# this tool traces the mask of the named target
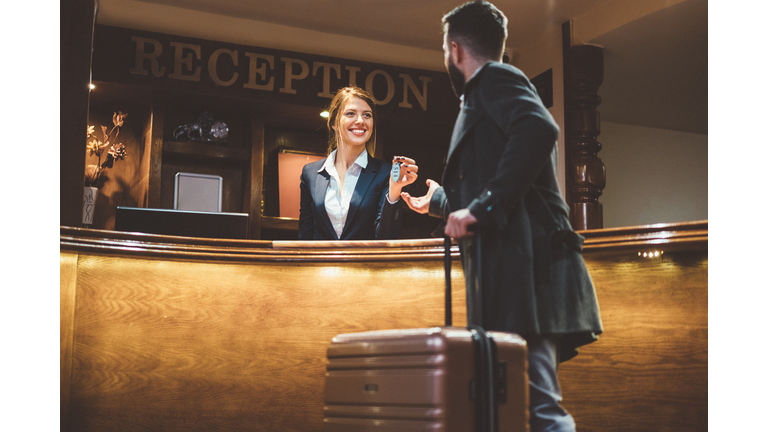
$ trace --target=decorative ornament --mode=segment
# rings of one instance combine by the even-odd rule
[[[229,129],[225,123],[219,120],[214,121],[211,112],[206,109],[198,118],[196,122],[191,124],[184,124],[179,126],[174,130],[173,135],[174,139],[178,141],[212,143],[223,143],[227,141]]]

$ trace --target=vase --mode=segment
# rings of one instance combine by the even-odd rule
[[[95,206],[96,200],[98,196],[98,188],[92,187],[84,187],[83,203],[82,224],[82,228],[91,228],[93,225],[93,219],[95,210]]]

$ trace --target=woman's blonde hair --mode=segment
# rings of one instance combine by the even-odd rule
[[[352,97],[358,97],[367,103],[371,107],[373,126],[371,133],[371,137],[366,144],[366,148],[371,155],[375,155],[376,139],[376,129],[377,117],[375,109],[375,103],[372,97],[367,91],[355,86],[351,86],[340,89],[333,98],[330,103],[328,109],[329,114],[327,124],[329,135],[329,144],[327,154],[329,155],[337,148],[339,143],[337,130],[340,130],[341,119],[340,115],[346,104]],[[334,130],[333,126],[337,127]]]

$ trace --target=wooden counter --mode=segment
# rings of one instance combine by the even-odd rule
[[[321,431],[326,347],[335,334],[378,329],[438,326],[444,322],[443,241],[435,239],[376,242],[309,242],[220,240],[136,234],[62,227],[60,231],[61,281],[61,409],[63,430],[84,431],[181,430]],[[574,414],[580,431],[706,431],[707,409],[707,222],[619,229],[586,231],[585,258],[597,287],[606,333],[574,359],[560,366],[566,407]],[[465,325],[463,276],[454,246],[453,295],[454,325]],[[659,258],[644,258],[636,253],[664,249]]]

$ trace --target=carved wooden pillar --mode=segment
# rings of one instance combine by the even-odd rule
[[[95,22],[98,2],[94,0],[62,0],[60,16],[60,136],[60,197],[59,201],[60,211],[60,225],[78,227],[82,226],[83,193],[86,159],[86,130],[88,122],[90,71],[93,29]]]
[[[600,133],[600,117],[596,107],[600,104],[601,100],[597,93],[603,79],[603,48],[596,46],[586,45],[568,47],[565,92],[565,117],[566,129],[565,133],[566,153],[566,199],[569,205],[571,222],[575,230],[603,228],[602,205],[598,200],[605,186],[606,175],[605,166],[597,154],[603,148],[596,138]]]

